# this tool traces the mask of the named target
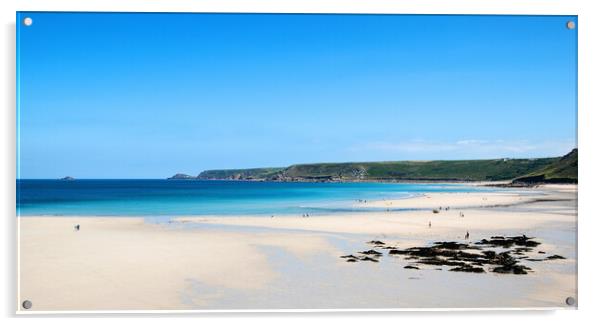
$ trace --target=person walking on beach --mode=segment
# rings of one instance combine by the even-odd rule
[[[469,232],[467,231],[465,236],[465,240],[468,240],[469,238]]]
[[[79,231],[80,229],[80,225],[78,224],[74,226],[75,231]]]
[[[428,227],[431,228],[431,221],[429,221]]]

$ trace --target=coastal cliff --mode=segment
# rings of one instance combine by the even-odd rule
[[[574,148],[571,152],[552,163],[542,168],[513,180],[513,184],[527,183],[525,184],[544,183],[578,183],[578,150]]]
[[[562,157],[526,159],[453,160],[419,161],[363,162],[355,163],[330,163],[296,164],[288,167],[268,168],[205,170],[195,177],[183,174],[177,174],[168,179],[228,180],[301,182],[306,181],[320,182],[369,181],[411,181],[424,182],[453,181],[457,182],[513,180],[517,183],[527,184],[540,183],[577,183],[577,148]]]

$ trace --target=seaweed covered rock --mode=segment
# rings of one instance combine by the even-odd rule
[[[390,257],[402,256],[411,263],[402,268],[407,269],[420,269],[419,265],[434,266],[447,266],[449,271],[475,273],[485,273],[489,271],[494,273],[524,275],[532,269],[518,263],[523,260],[536,262],[549,260],[566,259],[559,255],[551,255],[545,258],[531,258],[527,255],[541,243],[530,237],[522,235],[513,237],[493,236],[488,239],[483,239],[474,243],[468,242],[464,243],[452,241],[442,241],[434,242],[429,246],[400,249],[378,240],[373,240],[366,243],[382,249],[387,249]],[[350,262],[361,261],[377,262],[383,257],[382,253],[373,249],[358,252],[359,256],[349,255],[340,257]],[[499,252],[499,248],[509,249]],[[545,253],[539,250],[538,254]],[[440,271],[441,268],[434,268]]]
[[[494,247],[498,247],[509,248],[513,246],[533,247],[537,247],[540,243],[531,239],[534,239],[527,237],[524,235],[520,236],[512,237],[507,237],[495,236],[490,238],[489,240],[485,239],[479,241],[475,243],[478,245],[485,245]]]
[[[459,272],[482,273],[485,273],[485,270],[483,268],[479,267],[475,267],[468,265],[463,265],[465,266],[461,266],[450,269],[450,271]]]

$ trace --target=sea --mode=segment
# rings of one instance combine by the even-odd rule
[[[385,210],[381,208],[362,208],[352,204],[367,200],[392,199],[408,198],[434,192],[479,192],[499,190],[462,184],[438,183],[421,184],[417,183],[393,183],[359,182],[338,183],[228,181],[206,180],[143,180],[139,179],[117,180],[98,179],[58,180],[45,180],[19,179],[16,184],[16,207],[18,216],[153,216],[244,215],[260,216],[285,215],[298,216],[303,214],[320,215],[344,212],[359,212]]]

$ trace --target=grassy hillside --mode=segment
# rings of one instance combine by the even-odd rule
[[[237,169],[215,170],[209,170],[201,172],[197,177],[199,179],[231,179],[235,180],[258,179],[268,179],[272,177],[278,173],[284,170],[286,168],[253,168],[251,169]]]
[[[354,163],[314,164],[293,165],[284,171],[285,176],[291,178],[312,179],[312,178],[340,180],[418,180],[427,181],[431,180],[482,181],[509,180],[546,166],[558,160],[558,158],[543,158],[541,159],[506,159],[482,160],[434,161],[408,161],[386,162]]]
[[[542,182],[576,182],[577,151],[576,150],[561,158],[515,159],[469,160],[439,161],[402,161],[384,162],[299,164],[284,168],[264,168],[244,169],[212,170],[204,171],[198,175],[197,179],[261,180],[290,181],[353,181],[364,180],[387,181],[405,180],[424,181],[481,181],[514,180],[525,183]]]
[[[454,160],[444,161],[402,161],[351,163],[331,163],[299,164],[290,166],[286,168],[267,168],[212,170],[203,171],[195,179],[240,180],[308,181],[357,181],[361,180],[390,181],[484,181],[513,180],[515,184],[523,183],[577,183],[577,148],[563,157],[528,159]],[[179,175],[175,175],[173,179],[180,179]]]
[[[518,178],[513,181],[515,183],[578,183],[578,149],[573,149],[570,153],[562,157],[558,160],[542,168]]]

